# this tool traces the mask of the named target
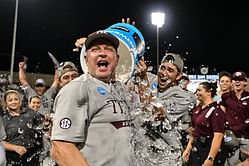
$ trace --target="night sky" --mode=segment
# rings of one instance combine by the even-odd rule
[[[186,70],[189,73],[198,72],[201,65],[208,66],[211,72],[218,72],[222,70],[226,70],[232,72],[239,70],[244,70],[249,76],[249,63],[244,59],[248,59],[249,53],[249,1],[225,1],[211,0],[205,1],[181,0],[165,0],[161,1],[151,0],[143,0],[139,1],[133,0],[122,1],[112,0],[25,0],[19,0],[18,21],[17,28],[14,71],[18,71],[18,62],[22,60],[25,55],[28,59],[28,66],[27,71],[47,74],[54,73],[53,64],[47,53],[49,50],[60,62],[68,60],[73,61],[80,70],[79,54],[72,51],[75,42],[77,38],[85,36],[97,30],[104,29],[117,22],[121,22],[121,18],[129,17],[136,22],[136,26],[144,36],[146,44],[145,58],[150,65],[155,65],[156,61],[156,26],[151,24],[151,12],[160,11],[166,14],[165,24],[160,30],[160,60],[166,52],[175,52],[181,54],[185,59]],[[15,0],[0,0],[0,55],[1,59],[0,70],[10,70],[10,63],[12,47],[13,29],[15,6]]]

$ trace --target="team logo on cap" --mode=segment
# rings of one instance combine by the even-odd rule
[[[103,30],[100,30],[92,33],[87,37],[89,37],[95,34],[106,34],[108,33]]]
[[[242,76],[242,72],[237,72],[236,71],[235,76],[239,76],[237,77]]]
[[[100,30],[95,33],[100,34],[106,33],[105,34],[107,33],[103,30]]]
[[[60,127],[63,129],[67,129],[71,127],[72,123],[70,119],[68,118],[65,118],[61,119],[60,123]]]
[[[106,94],[106,89],[105,89],[102,87],[97,87],[97,90],[99,94],[103,96],[104,95]]]

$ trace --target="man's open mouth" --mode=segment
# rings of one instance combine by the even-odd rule
[[[109,62],[105,60],[101,60],[97,62],[97,66],[101,68],[102,67],[107,67],[109,64]]]

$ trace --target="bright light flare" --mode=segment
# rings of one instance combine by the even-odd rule
[[[165,15],[164,13],[157,12],[153,12],[151,15],[152,23],[153,25],[157,25],[158,27],[162,27],[164,23]]]

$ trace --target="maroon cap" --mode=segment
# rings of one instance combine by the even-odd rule
[[[247,76],[245,72],[241,71],[236,71],[238,72],[234,72],[232,76],[232,80],[245,80],[246,81],[247,80]]]
[[[104,39],[112,43],[112,44],[116,50],[117,50],[117,49],[119,45],[119,41],[116,37],[109,33],[103,30],[99,30],[99,31],[93,33],[89,35],[85,42],[85,46],[86,50],[90,48],[91,47],[93,42],[99,39]]]

